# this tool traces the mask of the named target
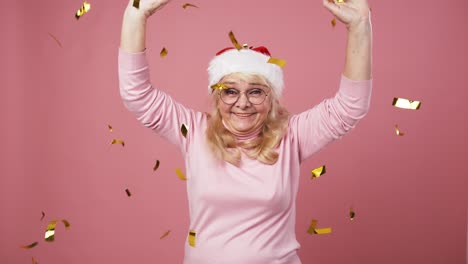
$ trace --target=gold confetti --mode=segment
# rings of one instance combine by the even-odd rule
[[[406,133],[402,133],[399,129],[397,123],[395,126],[396,135],[399,136],[404,136],[405,134]]]
[[[281,59],[270,57],[268,61],[266,62],[278,65],[280,67],[284,67],[286,65],[286,61]]]
[[[51,220],[48,225],[45,234],[45,241],[50,242],[54,241],[55,235],[55,230],[57,222],[57,220]]]
[[[396,96],[393,100],[392,105],[398,108],[408,109],[413,110],[418,110],[420,107],[421,106],[421,102],[420,101],[416,101],[400,98],[396,98]]]
[[[125,144],[123,140],[115,139],[114,138],[111,142],[111,144],[121,144],[123,148],[125,145]]]
[[[355,213],[352,207],[351,207],[349,212],[350,220],[354,220],[355,214]]]
[[[164,239],[166,237],[170,234],[171,230],[169,230],[165,232],[160,238],[160,239]]]
[[[75,15],[76,19],[78,19],[90,10],[91,6],[86,0],[81,7],[76,13]]]
[[[134,0],[133,3],[133,7],[137,8],[138,9],[139,8],[140,0]]]
[[[184,137],[186,138],[188,130],[187,129],[185,125],[186,124],[182,124],[181,128],[181,132]]]
[[[198,6],[188,3],[185,3],[185,5],[184,3],[182,7],[185,9],[188,7],[193,7],[198,8]]]
[[[109,124],[108,123],[108,128],[110,132],[113,132],[113,127]]]
[[[196,245],[196,232],[192,230],[190,230],[188,240],[189,245],[193,247],[197,246]]]
[[[314,234],[315,229],[318,223],[318,221],[314,219],[311,222],[311,223],[308,230],[307,229],[307,233],[312,234]]]
[[[326,173],[326,169],[325,165],[324,165],[320,167],[313,170],[312,170],[311,174],[311,178],[314,179],[314,178],[318,178],[324,174]]]
[[[132,194],[130,193],[129,189],[125,189],[125,191],[128,197],[131,197]]]
[[[62,46],[59,40],[53,35],[49,32],[48,31],[49,37],[50,35],[61,48],[62,48]]]
[[[43,211],[41,212],[42,214],[40,221],[42,221],[44,219],[45,215],[45,213]]]
[[[336,18],[333,18],[331,21],[332,26],[335,27],[337,23]]]
[[[39,263],[35,261],[34,257],[32,257],[32,264],[37,264]]]
[[[345,3],[345,0],[336,0],[337,3]]]
[[[312,234],[324,234],[331,233],[331,228],[323,228],[317,229],[318,220],[312,219],[311,223],[308,230],[307,229],[307,233]]]
[[[153,168],[153,171],[155,171],[159,168],[160,162],[161,161],[157,160],[156,163]]]
[[[315,232],[313,233],[321,235],[322,234],[327,234],[332,232],[332,229],[330,228],[323,228],[319,229],[315,229]]]
[[[30,249],[38,245],[38,242],[34,242],[28,245],[21,246],[21,248],[28,249]]]
[[[70,224],[67,220],[63,219],[61,220],[64,225],[66,230],[69,230],[70,228]]]
[[[160,53],[160,57],[163,58],[167,56],[168,52],[166,48],[164,46]]]
[[[224,84],[218,83],[217,83],[213,85],[212,84],[211,89],[216,90],[218,90],[227,89],[227,88]]]
[[[186,176],[184,175],[182,171],[178,168],[176,168],[175,171],[177,175],[180,179],[185,181],[186,180],[187,180]]]
[[[242,48],[242,47],[238,42],[235,37],[233,32],[231,30],[229,33],[229,37],[232,43],[237,50],[243,49]]]

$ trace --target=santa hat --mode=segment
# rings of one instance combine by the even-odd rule
[[[224,50],[219,51],[209,64],[208,70],[209,80],[209,84],[208,88],[210,93],[212,89],[212,85],[216,84],[226,75],[234,73],[241,73],[258,74],[266,78],[270,83],[278,96],[280,96],[284,85],[283,80],[283,73],[281,67],[272,63],[268,63],[271,56],[267,48],[262,46],[255,48],[249,48],[244,45],[244,47],[238,50],[232,47],[223,49]]]

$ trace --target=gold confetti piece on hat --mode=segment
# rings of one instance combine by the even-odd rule
[[[216,90],[228,89],[227,88],[227,86],[221,83],[217,83],[213,85],[211,85],[211,89]]]
[[[270,57],[268,61],[266,62],[278,65],[280,67],[284,67],[286,65],[286,61],[281,59]]]
[[[157,160],[153,168],[153,171],[155,171],[159,168],[160,162],[161,161]]]
[[[123,140],[115,139],[114,138],[111,142],[112,146],[114,144],[121,144],[123,148],[125,145],[125,144]]]
[[[90,10],[91,6],[86,0],[81,7],[76,13],[75,15],[76,19],[78,19]]]
[[[311,223],[308,230],[307,229],[307,233],[312,234],[314,234],[315,229],[318,223],[318,221],[314,219],[312,219]]]
[[[69,230],[70,228],[70,223],[65,219],[63,219],[61,220],[64,225],[66,230]]]
[[[38,242],[34,242],[28,245],[21,246],[21,248],[28,249],[30,249],[38,245]]]
[[[166,237],[170,234],[171,230],[167,230],[160,238],[160,239],[164,239]]]
[[[181,6],[185,9],[188,7],[193,7],[198,8],[198,6],[188,3],[186,3]]]
[[[318,178],[324,174],[326,173],[326,169],[325,165],[324,165],[320,167],[313,170],[312,170],[311,174],[311,178],[314,179],[314,178]]]
[[[133,7],[137,8],[138,9],[139,8],[140,0],[134,0],[133,3]]]
[[[315,229],[315,232],[313,233],[321,235],[322,234],[327,234],[332,232],[332,229],[330,228],[322,228],[318,229]]]
[[[185,181],[186,180],[187,180],[186,176],[184,175],[182,171],[178,168],[176,168],[175,171],[177,175],[180,179]]]
[[[332,26],[335,27],[337,23],[336,18],[333,18],[331,21]]]
[[[396,96],[393,100],[392,105],[398,108],[408,109],[413,110],[417,110],[420,108],[421,104],[421,102],[419,101],[415,101],[407,99],[400,98],[396,98]]]
[[[59,40],[53,35],[49,32],[48,31],[49,37],[50,35],[61,48],[62,48],[62,46]]]
[[[182,124],[181,128],[181,132],[184,137],[186,138],[188,130],[187,129],[185,125],[186,124]]]
[[[125,191],[128,197],[131,197],[132,194],[130,193],[129,189],[125,189]]]
[[[168,52],[166,48],[164,46],[160,53],[160,57],[163,58],[167,56]]]
[[[51,220],[48,225],[45,234],[45,241],[50,242],[54,241],[55,235],[55,230],[57,222],[57,220]]]
[[[352,207],[351,206],[349,213],[350,220],[354,220],[355,214],[355,213]]]
[[[397,123],[395,126],[396,135],[399,136],[404,136],[405,134],[406,133],[402,133],[399,129]]]
[[[113,127],[109,124],[108,123],[108,128],[110,132],[113,132]]]
[[[195,247],[196,245],[196,232],[192,230],[190,230],[188,238],[188,242],[190,246]]]
[[[40,221],[42,221],[44,219],[45,215],[45,213],[43,211],[41,212],[42,214]]]
[[[232,43],[237,50],[238,50],[242,49],[242,46],[240,45],[235,37],[233,32],[231,30],[229,33],[229,37]]]

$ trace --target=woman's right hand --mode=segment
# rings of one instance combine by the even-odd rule
[[[157,11],[161,9],[172,0],[139,0],[139,8],[137,8],[133,6],[134,0],[129,0],[128,4],[127,9],[131,9],[134,12],[138,12],[143,15],[146,19],[148,18]]]

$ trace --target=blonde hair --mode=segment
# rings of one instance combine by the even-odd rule
[[[264,122],[263,127],[258,137],[252,140],[237,142],[235,135],[225,128],[222,121],[222,117],[217,106],[220,100],[217,91],[212,92],[212,101],[214,105],[212,114],[208,116],[208,121],[206,135],[210,149],[216,158],[230,163],[236,166],[240,166],[241,156],[241,151],[246,154],[249,158],[257,160],[265,164],[271,165],[277,162],[279,155],[276,149],[279,145],[287,130],[289,114],[287,110],[279,104],[277,94],[271,89],[271,108]],[[260,82],[270,88],[271,84],[261,75],[241,73],[234,73],[224,77],[238,77],[244,80]]]

